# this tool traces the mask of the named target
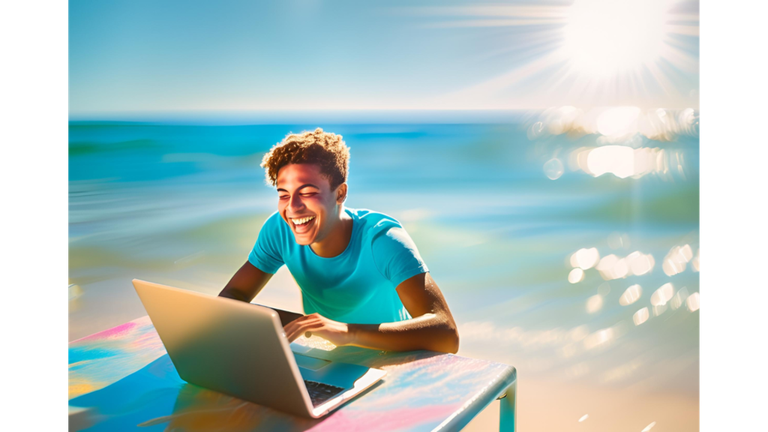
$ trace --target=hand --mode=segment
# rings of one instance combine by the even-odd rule
[[[322,337],[337,346],[348,345],[351,341],[351,336],[348,324],[331,320],[316,313],[300,317],[284,326],[285,333],[290,343],[307,332]]]

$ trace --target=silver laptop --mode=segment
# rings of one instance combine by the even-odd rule
[[[326,415],[380,380],[387,372],[362,366],[335,362],[292,352],[276,310],[222,297],[215,297],[181,289],[134,279],[133,284],[180,377],[190,383],[299,416],[318,418]]]

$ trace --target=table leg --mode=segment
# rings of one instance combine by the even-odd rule
[[[94,426],[94,416],[98,416],[94,408],[82,408],[69,406],[69,413],[68,418],[69,430],[74,431],[80,431]]]
[[[500,399],[500,421],[499,432],[514,432],[516,423],[516,379],[507,389],[504,397]]]

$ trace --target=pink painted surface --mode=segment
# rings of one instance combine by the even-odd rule
[[[144,317],[70,343],[70,429],[109,430],[234,430],[391,431],[433,430],[452,416],[473,416],[515,379],[514,369],[507,365],[452,355],[424,351],[401,353],[375,351],[352,347],[331,348],[323,341],[315,338],[294,342],[314,356],[384,369],[388,372],[382,382],[360,397],[320,420],[303,419],[186,383],[180,379],[148,317]]]
[[[150,318],[146,316],[118,326],[74,341],[69,344],[69,399],[100,389],[117,381],[137,371],[166,353],[165,349],[153,327]]]

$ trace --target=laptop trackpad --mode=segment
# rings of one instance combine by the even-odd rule
[[[368,367],[358,365],[341,363],[336,362],[332,362],[324,367],[315,370],[299,367],[303,379],[328,384],[347,389],[353,388],[356,381],[363,376],[369,371]]]
[[[327,360],[311,357],[305,356],[294,352],[296,362],[299,367],[315,371],[331,363],[329,360]]]

